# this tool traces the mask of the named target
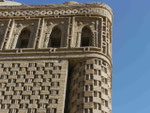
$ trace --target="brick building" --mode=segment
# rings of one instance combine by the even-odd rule
[[[0,0],[0,113],[111,113],[112,78],[112,22],[113,16],[111,8],[103,3],[79,3],[72,1],[63,4],[47,5],[25,5],[12,1]]]

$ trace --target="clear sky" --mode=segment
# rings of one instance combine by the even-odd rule
[[[150,22],[150,0],[75,0],[80,3],[93,2],[103,2],[107,4],[112,8],[114,13],[113,34],[113,84],[112,107],[112,113],[150,113],[150,58]],[[25,4],[48,4],[63,3],[67,1],[68,0],[14,0]]]

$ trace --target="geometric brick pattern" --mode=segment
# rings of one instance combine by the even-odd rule
[[[6,2],[12,5],[10,1],[1,0],[0,9],[0,113],[112,113],[111,109],[112,77],[112,24],[113,14],[111,8],[103,3],[79,3],[71,1],[63,4],[49,5],[30,5],[10,6],[3,6]],[[52,29],[56,27],[60,30],[56,31]],[[58,39],[56,34],[60,34]],[[48,43],[52,41],[52,45]],[[22,46],[18,46],[19,43]]]
[[[111,69],[107,62],[104,61],[104,60],[93,58],[94,59],[89,59],[81,62],[74,68],[71,80],[70,90],[69,107],[68,109],[69,113],[111,113]]]
[[[67,60],[42,60],[38,61],[20,61],[18,62],[14,61],[10,61],[0,62],[0,107],[1,111],[0,113],[63,113],[64,108],[66,85],[68,64]]]

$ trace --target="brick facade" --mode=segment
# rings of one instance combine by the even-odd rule
[[[0,5],[0,113],[111,113],[112,80],[112,25],[113,15],[110,7],[102,3],[88,3],[80,4],[76,2],[67,2],[63,4],[49,5],[14,5],[12,3],[10,9],[8,0],[6,6],[4,5],[6,1],[2,1],[3,5]]]

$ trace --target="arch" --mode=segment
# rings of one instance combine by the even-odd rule
[[[93,37],[91,29],[87,26],[86,26],[82,28],[81,39],[80,47],[91,46],[92,46],[92,35]]]
[[[17,41],[16,48],[27,48],[28,46],[29,40],[31,33],[29,29],[25,28],[21,31],[21,32],[19,36]]]
[[[52,30],[49,40],[48,45],[48,47],[52,47],[59,48],[61,45],[61,37],[62,33],[60,28],[57,26],[55,26]]]

